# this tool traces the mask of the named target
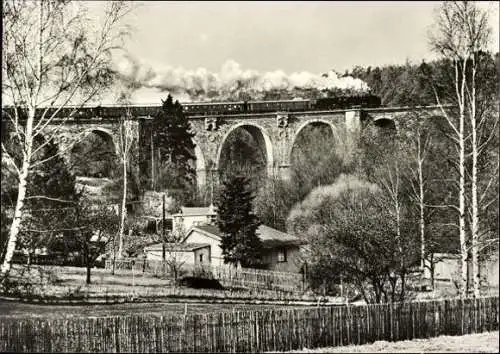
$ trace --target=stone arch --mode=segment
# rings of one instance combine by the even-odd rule
[[[330,127],[335,141],[339,141],[340,135],[338,129],[332,122],[325,119],[318,118],[316,119],[312,119],[305,122],[300,125],[295,132],[293,136],[293,138],[289,147],[287,155],[288,163],[291,164],[292,158],[292,154],[293,148],[300,133],[306,126],[313,124],[322,124],[326,125]]]
[[[215,163],[215,169],[218,171],[220,168],[220,160],[223,148],[226,141],[232,132],[239,128],[243,128],[249,133],[250,133],[260,146],[263,147],[266,155],[266,166],[268,175],[271,175],[273,172],[273,168],[275,164],[274,159],[273,146],[270,138],[266,131],[267,130],[258,124],[251,122],[242,122],[232,126],[223,136],[217,150],[217,153]]]
[[[115,138],[115,134],[113,134],[112,130],[102,127],[92,127],[82,131],[81,133],[77,135],[72,137],[72,139],[65,139],[68,140],[73,140],[71,141],[66,141],[67,149],[68,147],[69,160],[73,161],[75,150],[79,145],[84,143],[90,136],[95,135],[101,138],[102,140],[110,149],[109,153],[113,152],[114,162],[118,163],[119,151],[118,139]]]
[[[389,118],[385,117],[381,117],[383,118],[374,119],[373,124],[374,122],[374,125],[380,128],[395,130],[397,130],[397,124],[394,119]]]
[[[118,139],[115,139],[112,131],[106,128],[98,127],[94,127],[84,131],[83,136],[83,140],[91,134],[96,134],[105,140],[107,140],[111,142],[115,149],[115,152],[118,156],[119,152]]]

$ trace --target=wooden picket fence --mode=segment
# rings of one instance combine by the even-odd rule
[[[211,277],[220,281],[222,285],[230,287],[243,287],[255,289],[278,290],[294,292],[299,292],[303,290],[304,285],[303,279],[301,274],[249,268],[235,268],[227,266],[219,266],[207,264],[202,266],[200,265],[183,264],[181,267],[181,273],[191,275],[202,274]],[[156,276],[160,276],[168,272],[168,267],[161,261],[157,261],[137,259],[122,259],[115,261],[115,270],[132,270],[137,273],[142,272],[150,273]],[[105,269],[111,269],[112,265],[111,260],[105,262]]]
[[[255,289],[282,290],[293,292],[299,292],[303,290],[303,282],[302,275],[297,273],[273,271],[269,270],[248,268],[235,268],[226,266],[204,265],[202,266],[198,265],[196,266],[187,266],[186,270],[191,273],[196,274],[206,274],[220,281],[222,285],[230,287],[243,287]]]
[[[459,335],[499,330],[499,297],[490,297],[475,299],[458,299],[435,301],[354,306],[323,307],[199,314],[179,316],[143,316],[54,319],[32,319],[0,318],[0,352],[6,352],[212,352],[249,352],[284,351],[297,349],[370,343],[379,340],[393,341],[449,335]]]

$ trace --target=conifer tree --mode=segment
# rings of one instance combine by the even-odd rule
[[[155,151],[160,159],[164,167],[171,171],[176,171],[176,176],[172,176],[176,181],[168,181],[169,187],[182,187],[193,182],[195,172],[191,162],[195,160],[194,151],[195,145],[192,140],[195,134],[191,132],[191,127],[189,122],[182,111],[182,107],[178,101],[173,102],[172,96],[168,95],[167,99],[162,102],[162,107],[158,114],[154,119],[152,128],[153,130]],[[157,161],[155,166],[161,166]]]
[[[230,263],[236,265],[239,263],[244,267],[254,267],[260,264],[260,252],[262,248],[262,244],[260,238],[256,235],[256,231],[260,223],[253,211],[253,197],[250,187],[250,180],[242,176],[230,176],[223,184],[218,200],[216,202],[217,211],[218,215],[217,220],[217,225],[222,233],[221,246],[225,263]]]
[[[27,196],[25,205],[27,213],[23,219],[20,236],[20,244],[33,252],[36,247],[46,247],[52,250],[56,249],[60,250],[64,240],[58,240],[57,236],[63,228],[70,223],[68,210],[80,195],[76,188],[76,180],[63,159],[58,153],[58,145],[51,141],[45,147],[40,157],[41,160],[51,157],[46,163],[34,170],[28,179]],[[63,247],[66,252],[67,247]]]
[[[68,167],[60,154],[58,154],[58,145],[51,141],[46,146],[44,150],[44,155],[41,159],[54,156],[43,165],[33,171],[28,189],[30,195],[36,195],[56,199],[67,200],[68,198],[73,199],[76,193],[75,187],[76,179],[74,175],[69,171]],[[52,207],[59,206],[65,202],[50,200],[45,200],[36,197],[33,202],[39,203],[45,206],[51,205]]]

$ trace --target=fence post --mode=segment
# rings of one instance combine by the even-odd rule
[[[253,317],[255,329],[255,345],[252,351],[253,352],[261,352],[262,350],[260,341],[260,337],[259,318],[259,313],[258,311],[254,311],[253,313]]]
[[[185,351],[187,343],[188,343],[187,336],[187,332],[186,328],[187,322],[187,316],[185,315],[183,316],[182,317],[182,335],[181,333],[182,340],[181,351]]]
[[[459,304],[461,317],[461,335],[464,335],[464,311],[465,313],[464,304],[465,300],[461,297],[459,300]]]
[[[393,341],[394,341],[394,336],[393,319],[393,303],[390,303],[389,306],[389,318],[390,336],[390,340]]]

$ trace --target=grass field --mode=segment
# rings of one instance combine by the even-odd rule
[[[420,353],[443,352],[466,353],[499,353],[499,331],[489,332],[460,336],[442,336],[434,338],[409,340],[396,342],[378,341],[372,344],[353,346],[333,347],[313,349],[305,349],[298,351],[291,351],[287,353],[381,353],[386,352],[391,353]]]
[[[186,305],[181,302],[132,303],[110,304],[79,304],[63,305],[26,303],[0,300],[0,317],[10,316],[21,317],[37,317],[41,318],[110,316],[127,315],[160,315],[183,314],[187,308],[187,314],[231,311],[236,310],[262,310],[276,307],[276,305],[252,304],[189,303]],[[48,294],[62,294],[66,291],[80,287],[84,290],[88,289],[90,294],[98,294],[104,288],[111,292],[122,293],[134,292],[139,294],[151,291],[172,289],[172,280],[158,278],[146,273],[134,273],[129,270],[117,270],[115,275],[111,275],[109,270],[98,268],[92,270],[92,283],[89,287],[85,285],[85,268],[75,267],[43,266],[34,266],[29,273],[34,278],[44,281],[41,277],[47,278],[48,273],[52,279],[52,284],[43,286],[44,292]],[[182,287],[178,289],[185,295],[200,295],[203,290]],[[20,272],[24,267],[15,264],[13,271]],[[210,292],[223,294],[224,291],[211,290]]]
[[[149,292],[157,290],[172,288],[172,280],[154,277],[150,274],[146,273],[136,273],[126,270],[117,270],[114,275],[110,275],[110,270],[99,268],[92,269],[91,274],[91,284],[87,285],[85,281],[86,277],[86,269],[82,267],[40,266],[33,266],[28,272],[25,266],[16,264],[13,268],[11,272],[13,276],[21,280],[28,281],[34,285],[34,288],[47,295],[59,295],[80,289],[84,290],[90,294],[102,292],[104,287],[109,291],[118,293],[143,292]]]
[[[92,285],[85,285],[85,268],[52,266],[33,266],[29,272],[25,271],[25,266],[14,265],[13,272],[16,276],[37,280],[40,284],[35,286],[39,292],[45,295],[66,296],[72,291],[75,295],[78,288],[82,294],[101,295],[106,291],[108,295],[119,294],[134,294],[139,299],[152,294],[174,294],[191,297],[187,304],[187,313],[197,313],[220,312],[238,310],[263,310],[282,305],[264,304],[236,304],[204,303],[192,297],[215,297],[219,299],[228,299],[233,296],[247,298],[254,298],[253,293],[241,290],[223,290],[197,289],[178,286],[174,288],[171,279],[163,279],[155,277],[147,273],[139,273],[128,270],[117,270],[115,274],[111,275],[109,270],[98,268],[92,270]],[[186,309],[183,299],[171,300],[164,298],[151,302],[142,302],[106,304],[85,304],[81,302],[74,304],[42,304],[0,300],[0,316],[31,317],[60,317],[138,315],[158,315],[183,314]],[[290,307],[299,305],[285,305]]]
[[[87,285],[85,281],[86,277],[86,269],[82,267],[50,266],[34,266],[28,271],[25,265],[14,264],[11,273],[13,279],[23,284],[16,287],[21,288],[29,287],[29,291],[23,290],[23,296],[54,296],[58,297],[71,296],[75,298],[81,296],[99,297],[120,296],[128,296],[148,298],[171,296],[206,297],[215,297],[219,298],[232,297],[253,299],[257,297],[262,300],[269,300],[282,299],[284,295],[294,299],[300,298],[300,296],[286,294],[272,290],[258,289],[247,289],[239,287],[227,288],[223,290],[211,289],[196,289],[191,287],[175,285],[171,277],[162,278],[146,272],[119,269],[112,275],[110,269],[96,268],[92,269],[91,284]]]
[[[172,285],[172,279],[164,279],[152,276],[150,273],[134,272],[130,270],[116,270],[114,275],[112,275],[110,270],[100,268],[96,268],[91,270],[91,282],[96,285],[103,286],[109,286],[118,289],[123,290],[133,287],[145,287],[156,288],[170,286]],[[51,271],[55,273],[59,280],[61,285],[72,286],[77,286],[85,283],[86,269],[82,267],[51,267]]]
[[[187,314],[200,314],[214,312],[238,311],[249,310],[262,310],[266,309],[277,308],[277,305],[224,304],[196,303],[189,303],[186,305],[183,303],[134,303],[91,305],[63,305],[41,304],[34,304],[5,301],[0,301],[0,317],[20,317],[41,318],[96,317],[146,315],[164,315],[183,314],[187,308]]]

